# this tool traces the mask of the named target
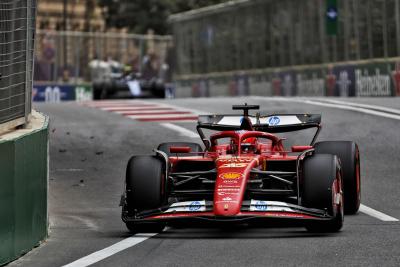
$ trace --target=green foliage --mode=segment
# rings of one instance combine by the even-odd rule
[[[168,33],[169,29],[167,20],[169,15],[193,9],[216,4],[228,1],[226,0],[149,0],[98,0],[100,5],[106,8],[107,12],[105,14],[107,27],[115,27],[119,28],[124,27],[128,27],[132,32],[139,33],[146,33],[148,29],[152,29],[157,34],[164,34]]]

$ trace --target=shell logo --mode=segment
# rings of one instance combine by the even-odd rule
[[[242,175],[242,174],[234,172],[226,172],[228,173],[224,173],[220,175],[220,178],[225,179],[239,179]]]

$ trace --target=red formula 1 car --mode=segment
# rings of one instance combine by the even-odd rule
[[[315,143],[321,128],[321,115],[310,114],[292,115],[277,115],[261,116],[258,112],[255,116],[249,115],[249,109],[259,109],[259,106],[246,105],[240,106],[233,106],[233,110],[243,110],[244,115],[222,115],[200,116],[197,127],[205,148],[196,143],[177,142],[160,144],[154,151],[156,155],[142,156],[133,156],[129,161],[126,173],[126,189],[121,199],[122,211],[122,218],[131,232],[160,232],[168,223],[193,221],[238,222],[257,222],[267,225],[271,222],[289,221],[306,227],[311,232],[335,232],[340,230],[343,224],[344,213],[353,214],[358,211],[360,203],[360,162],[358,146],[353,142],[345,141],[328,141]],[[282,138],[277,134],[314,128],[316,132],[310,145],[292,146],[290,151],[285,150]],[[217,131],[207,138],[203,131]]]

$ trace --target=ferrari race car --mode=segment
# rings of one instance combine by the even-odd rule
[[[312,114],[284,115],[249,115],[249,110],[259,109],[259,106],[247,105],[233,106],[233,110],[243,110],[243,115],[215,115],[199,116],[197,130],[204,146],[194,143],[181,142],[160,144],[154,151],[154,155],[132,157],[127,164],[125,191],[121,197],[122,218],[131,232],[159,232],[168,224],[180,223],[180,225],[192,221],[231,222],[250,223],[255,222],[267,225],[271,222],[293,222],[304,227],[311,232],[336,232],[342,228],[344,213],[353,214],[358,211],[360,204],[360,158],[357,144],[350,141],[332,141],[316,142],[321,126],[321,115]],[[297,145],[285,150],[283,140],[278,134],[314,128],[316,130],[310,145]],[[211,132],[207,138],[205,131]]]

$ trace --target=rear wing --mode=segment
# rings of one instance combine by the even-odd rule
[[[296,131],[312,128],[320,128],[321,124],[321,114],[277,114],[262,116],[264,115],[258,115],[256,116],[247,115],[254,129],[254,130],[272,133],[280,133]],[[244,117],[239,115],[200,115],[198,121],[198,127],[208,129],[220,131],[229,130],[240,130],[242,122]]]

